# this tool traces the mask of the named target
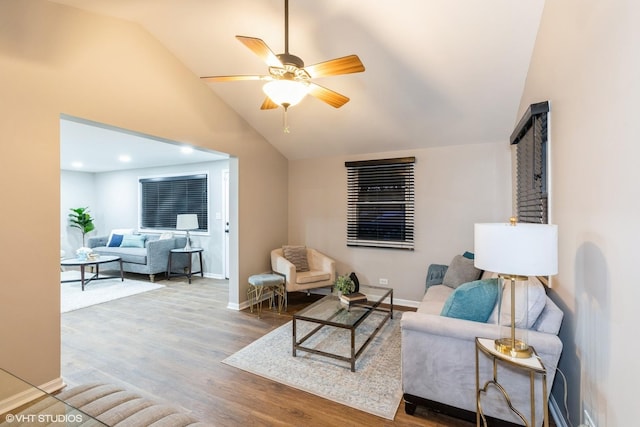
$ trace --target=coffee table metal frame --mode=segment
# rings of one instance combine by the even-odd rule
[[[349,305],[342,304],[336,294],[327,295],[301,311],[293,314],[292,329],[292,354],[295,358],[298,351],[304,351],[348,362],[350,363],[351,372],[355,372],[355,363],[357,359],[383,326],[389,318],[393,318],[393,289],[370,286],[361,286],[359,291],[367,296],[368,300]],[[305,342],[319,331],[326,326],[350,330],[350,356],[348,357],[304,346]],[[378,326],[360,347],[356,349],[355,336],[356,330],[368,317],[374,311],[386,313]],[[299,321],[311,322],[319,325],[298,340],[297,333],[297,325]],[[389,297],[389,308],[380,305]]]
[[[99,258],[93,259],[82,260],[75,258],[61,260],[61,266],[63,267],[80,266],[81,279],[60,280],[64,283],[80,281],[82,290],[83,292],[86,285],[93,280],[113,279],[116,276],[105,276],[99,277],[99,265],[102,264],[114,262],[119,262],[120,274],[121,281],[124,281],[122,262],[121,258],[117,256],[101,255]],[[95,273],[87,279],[85,273],[86,266],[95,266]]]

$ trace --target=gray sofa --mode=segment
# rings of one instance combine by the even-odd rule
[[[406,413],[413,414],[417,405],[425,405],[438,411],[475,422],[476,413],[475,337],[495,339],[500,337],[499,326],[495,323],[487,323],[443,316],[441,310],[455,289],[444,282],[448,266],[431,265],[428,272],[424,297],[416,312],[404,312],[401,322],[402,379]],[[548,393],[550,393],[562,347],[558,334],[564,314],[543,291],[537,299],[542,299],[541,311],[528,331],[528,342],[537,352],[546,368]],[[529,419],[530,415],[529,375],[500,363],[498,370],[498,380],[505,388],[512,400],[513,405]],[[482,397],[482,408],[490,425],[522,425],[521,420],[510,411],[502,396],[494,387],[490,387],[488,393]],[[479,354],[480,386],[492,377],[492,363],[486,355]],[[536,422],[542,424],[542,378],[537,375],[535,380],[536,404]],[[483,278],[496,277],[496,273],[480,272]],[[498,294],[499,284],[495,281]]]
[[[168,263],[169,253],[171,249],[182,248],[186,245],[186,238],[182,236],[159,240],[160,234],[145,234],[146,237],[144,247],[107,247],[109,236],[92,237],[88,239],[88,247],[100,255],[108,255],[119,256],[122,260],[123,270],[127,272],[145,274],[149,275],[150,281],[154,283],[156,274],[166,272]],[[182,272],[187,265],[187,257],[172,257],[172,270],[175,272]]]

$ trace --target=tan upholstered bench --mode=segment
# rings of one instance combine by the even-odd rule
[[[158,427],[198,427],[211,426],[196,419],[169,406],[157,404],[136,394],[111,384],[92,383],[75,387],[59,393],[55,397],[95,418],[109,426],[126,427],[145,427],[149,426]]]

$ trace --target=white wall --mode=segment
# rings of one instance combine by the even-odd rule
[[[97,203],[96,199],[95,184],[95,175],[90,173],[67,171],[61,171],[60,180],[61,194],[60,209],[60,231],[61,249],[65,251],[65,257],[73,256],[78,248],[82,246],[82,234],[80,230],[69,226],[69,220],[68,216],[71,208],[78,208],[82,207],[89,208],[89,212],[95,219],[97,214],[95,208]],[[85,240],[96,233],[92,232],[86,235]]]
[[[473,223],[478,222],[505,222],[511,215],[511,153],[506,135],[504,142],[381,153],[355,157],[338,157],[290,161],[289,176],[289,244],[307,244],[336,259],[338,273],[343,274],[354,270],[363,283],[378,284],[380,278],[386,278],[394,289],[394,297],[399,303],[414,304],[423,297],[427,266],[432,263],[448,264],[454,255],[473,250]],[[415,216],[415,251],[346,247],[347,181],[345,161],[399,157],[415,156],[416,211]]]
[[[565,315],[560,335],[564,346],[559,368],[567,375],[570,417],[574,426],[584,421],[583,410],[587,409],[598,427],[637,426],[637,399],[633,391],[640,380],[637,358],[639,347],[634,330],[640,322],[640,288],[637,284],[636,271],[638,248],[640,200],[638,193],[640,146],[638,95],[640,91],[640,57],[637,52],[640,41],[640,3],[631,1],[566,0],[546,2],[545,8],[520,107],[522,113],[530,103],[549,100],[551,105],[552,216],[559,230],[559,274],[554,278],[552,295],[564,309]],[[562,405],[564,388],[559,386],[560,378],[556,375],[555,400]]]
[[[209,277],[224,278],[224,256],[223,249],[224,225],[221,219],[216,219],[216,212],[222,213],[222,169],[229,169],[229,163],[226,159],[221,161],[180,165],[168,167],[150,168],[100,173],[81,173],[61,170],[61,215],[68,211],[69,207],[89,206],[96,226],[95,230],[87,236],[108,235],[111,230],[117,228],[130,228],[139,229],[139,179],[146,177],[206,172],[209,177],[209,231],[205,233],[191,233],[192,246],[204,247],[203,258],[204,273]],[[69,255],[82,243],[81,238],[77,238],[76,246],[69,247]],[[62,231],[72,230],[63,217]],[[69,231],[70,236],[68,240],[74,235],[73,231]],[[144,231],[150,233],[154,231]]]

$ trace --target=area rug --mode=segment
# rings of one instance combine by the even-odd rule
[[[61,280],[79,280],[73,282],[61,283],[61,313],[65,313],[98,304],[121,298],[165,287],[164,286],[146,281],[142,281],[132,280],[127,278],[123,281],[119,278],[95,280],[85,284],[85,290],[82,291],[79,279],[81,274],[77,271],[65,271],[61,273]]]
[[[390,319],[356,361],[356,372],[350,372],[350,363],[302,351],[297,351],[297,357],[292,357],[292,322],[287,323],[225,359],[224,363],[272,380],[357,409],[388,419],[393,420],[402,396],[401,378],[400,327],[400,313],[394,313],[394,319]],[[330,327],[324,327],[312,338],[305,342],[305,346],[338,352],[342,355],[349,355],[350,336],[348,331]],[[374,313],[357,329],[356,346],[360,344],[380,322],[380,315]],[[316,325],[305,322],[296,322],[298,338]]]

